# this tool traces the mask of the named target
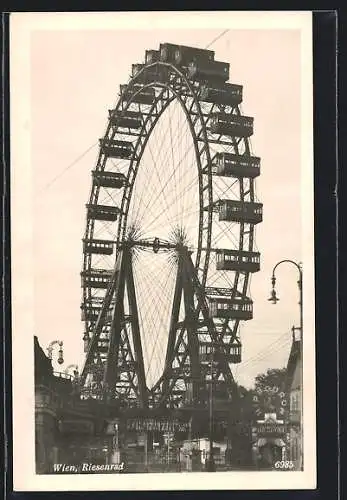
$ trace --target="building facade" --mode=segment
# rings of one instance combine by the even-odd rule
[[[287,452],[287,460],[292,461],[294,470],[301,470],[303,465],[302,434],[302,357],[301,340],[300,336],[296,336],[296,333],[294,329],[292,345],[287,365],[286,384],[286,390],[289,400],[289,410],[287,420],[287,428],[289,444]]]

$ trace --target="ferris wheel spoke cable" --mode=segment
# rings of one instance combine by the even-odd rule
[[[193,200],[190,205],[186,207],[185,211],[185,215],[191,217],[197,215],[200,211],[200,207],[192,211],[190,209],[194,207],[195,208],[198,202],[197,200]],[[188,194],[188,189],[190,189],[195,186],[197,182],[197,178],[194,178],[192,182],[187,187],[186,191]],[[157,220],[153,220],[148,228],[149,228],[153,231],[155,231],[156,230],[158,226],[154,226],[153,228],[152,224]],[[179,213],[175,218],[171,220],[171,223],[176,223],[180,217]],[[196,223],[195,221],[195,225],[196,227]],[[178,199],[181,197],[177,198]]]
[[[144,210],[146,210],[150,202],[151,204],[151,201],[153,205],[161,198],[163,193],[169,184],[171,180],[176,178],[176,168],[173,168],[172,174],[170,176],[166,181],[165,185],[163,187],[162,185],[162,190],[158,193],[157,191],[157,195],[154,200],[150,198]],[[164,160],[162,160],[162,164],[165,165],[167,164],[168,155],[169,153],[167,152]],[[184,127],[181,127],[181,134],[177,141],[179,140],[181,136],[184,131]],[[161,215],[160,213],[159,216]]]
[[[197,215],[198,214],[200,210],[198,209],[193,211],[187,212],[185,213],[186,217],[192,217]],[[170,221],[173,226],[177,225],[178,221],[179,223],[180,215],[177,215],[175,218]],[[160,224],[158,224],[154,227],[151,225],[146,228],[149,230],[149,229],[153,232],[160,228]],[[196,219],[195,222],[191,224],[193,225],[185,224],[186,229],[187,228],[196,228]],[[154,223],[154,221],[151,222]]]
[[[147,332],[147,336],[144,336],[148,358],[148,367],[146,377],[151,369],[151,364],[160,334],[167,330],[167,326],[164,321],[160,317],[160,315],[156,314],[158,308],[155,308],[153,312],[150,307],[147,307],[147,315],[143,319],[143,327],[147,326],[148,331],[148,327],[152,327],[153,331],[158,333],[157,334],[153,341],[152,345],[152,351],[149,355],[149,340],[148,336],[149,332]],[[148,281],[148,285],[143,287],[138,285],[140,291],[141,289],[141,294],[146,297],[148,296],[148,292],[154,288],[154,280],[149,273],[146,277]],[[162,317],[167,317],[170,307],[170,302],[167,294],[167,299],[162,300],[161,297],[159,301],[164,307],[164,313]],[[162,288],[163,293],[167,286],[168,282],[170,278],[170,274],[167,275],[166,281]],[[153,306],[158,301],[158,297],[152,297],[151,304],[153,308]],[[156,322],[152,315],[155,314]],[[159,327],[157,327],[157,323],[159,323]],[[138,277],[136,281],[138,282]]]
[[[139,170],[137,172],[134,184],[132,199],[133,216],[136,220],[137,216],[137,208],[141,205],[143,194],[144,196],[144,190],[140,190],[140,182],[138,182],[138,177],[145,177],[147,181],[146,185],[149,189],[153,189],[151,180],[153,175],[153,169],[147,163],[142,155],[139,167],[138,166]],[[140,195],[139,194],[140,191]]]
[[[159,183],[160,189],[163,196],[162,197],[166,206],[167,211],[167,215],[168,221],[170,216],[170,212],[166,196],[165,195],[165,188],[162,183],[160,169],[159,172],[158,172],[156,159],[155,161],[152,150],[150,144],[150,140],[147,146],[148,146],[152,159],[154,163],[154,168],[156,175],[157,180]],[[161,162],[160,166],[161,170],[165,168],[165,164]]]
[[[186,211],[181,209],[180,209],[179,213],[174,216],[170,221],[171,225],[175,222],[177,221],[178,222],[181,218],[181,223],[182,221],[183,215],[186,215]],[[175,206],[175,200],[177,204],[188,192],[188,190],[183,188],[181,196],[176,196],[176,199],[172,201],[170,198],[170,205]],[[148,227],[145,229],[149,230],[149,229],[153,230],[153,224],[158,221],[159,216],[156,216],[150,223]],[[192,183],[191,181],[190,187],[196,187],[197,181],[196,177]],[[197,205],[196,204],[196,200],[193,200],[193,204]],[[182,180],[180,180],[180,184],[182,187]],[[192,174],[189,172],[185,175]]]
[[[152,384],[158,380],[162,373],[164,366],[164,362],[166,354],[167,338],[165,345],[161,333],[162,333],[158,327],[158,332],[154,341],[150,358],[149,358],[147,371],[146,376],[147,377],[149,376],[149,372],[152,371],[154,380],[152,380]],[[159,338],[161,341],[158,346]]]
[[[161,214],[160,212],[154,219],[151,223],[151,225],[153,224],[160,218]],[[172,180],[173,174],[171,174],[166,183],[166,187],[171,180]],[[155,198],[154,203],[158,200],[158,199],[161,193]],[[183,162],[183,158],[182,161],[181,159],[179,163],[181,163]],[[148,230],[150,227],[149,225],[146,229]]]
[[[188,147],[190,148],[187,148],[184,156],[190,152],[193,148],[194,147],[194,143],[192,141],[192,144]],[[213,134],[211,138],[212,140],[213,138]],[[209,140],[208,141],[209,143]]]
[[[164,189],[172,179],[172,178],[174,175],[175,171],[174,171],[167,180],[165,186],[164,184]],[[178,164],[179,167],[185,159],[188,153],[189,153],[189,149],[182,158]],[[155,202],[162,194],[162,192],[159,192],[156,197]],[[193,143],[191,147],[190,149],[192,149],[193,145]]]
[[[153,213],[153,207],[149,206],[148,207],[141,215],[138,215],[136,219],[129,219],[134,222],[135,222],[140,229],[141,227],[141,234],[145,234],[146,232],[145,226],[146,224],[146,220],[150,217],[154,217],[157,212]],[[164,215],[166,219],[166,223],[162,220],[160,222],[160,227],[163,228],[163,226],[167,226],[169,223],[169,221],[166,213],[160,212],[163,219]]]
[[[154,208],[151,205],[151,192],[145,193],[148,200],[146,208],[141,209],[140,204],[137,210],[135,216],[133,215],[129,217],[129,221],[135,223],[141,229],[141,233],[145,233],[144,224],[145,226],[144,220],[151,216],[154,217],[157,212],[153,213]],[[160,216],[166,220],[166,224],[169,224],[169,217],[166,210],[160,212]],[[137,181],[141,181],[138,178]],[[140,210],[142,213],[140,215]],[[160,222],[163,224],[163,221]]]
[[[144,299],[148,299],[152,294],[152,290],[156,288],[152,286],[155,284],[162,288],[162,295],[158,297],[161,302],[164,296],[168,296],[168,292],[166,288],[167,282],[172,272],[172,270],[170,267],[167,272],[168,276],[164,286],[159,280],[155,278],[155,271],[158,269],[152,263],[152,266],[147,268],[148,272],[144,271],[144,269],[140,268],[140,265],[137,266],[135,272],[137,276],[142,275],[149,281],[151,282],[151,286],[149,287],[148,292],[143,295]],[[163,271],[160,275],[163,276]]]
[[[160,150],[168,132],[169,125],[167,123],[166,129],[165,131],[163,127],[155,127],[154,130],[151,135],[159,136],[157,141],[156,142],[161,145],[158,149]],[[162,110],[160,113],[161,115],[159,119],[162,123],[163,118],[167,112],[171,108],[173,104],[171,103],[170,103],[163,113]]]
[[[162,285],[161,281],[156,278],[155,275],[155,271],[157,271],[157,267],[156,266],[152,264],[152,266],[147,267],[148,271],[147,272],[142,269],[140,270],[138,265],[138,270],[137,268],[136,272],[139,276],[140,272],[147,280],[151,281],[151,285],[156,284],[160,287],[162,288],[162,294],[166,295],[168,292],[165,287],[165,286]],[[148,294],[144,295],[144,298],[148,298],[150,293],[152,289],[150,289]],[[167,272],[168,276],[170,276],[171,271],[170,267]],[[161,271],[160,275],[163,276],[163,269],[161,269]],[[162,296],[159,296],[159,300],[163,300]]]
[[[176,130],[180,131],[180,135],[176,136],[176,141],[174,145],[172,143],[172,147],[174,146],[175,151],[177,147],[180,144],[182,135],[184,131],[180,125],[183,113],[180,106],[177,102],[173,101],[168,107],[165,111],[161,118],[161,119],[165,118],[165,114],[168,113],[169,118],[168,123],[165,130],[162,134],[163,136],[160,148],[158,148],[158,152],[162,154],[162,147],[165,140],[168,136],[168,134],[172,125],[171,123],[173,119],[171,112],[172,107],[173,109],[173,113],[174,117],[176,116],[177,121]],[[162,157],[162,163],[164,166],[168,162],[168,158],[170,151],[168,150],[165,156]]]
[[[161,175],[159,175],[163,172],[158,173],[156,169],[151,168],[150,170],[151,172],[150,176],[147,180],[145,187],[153,190],[153,195],[157,192],[155,189],[154,183],[152,181],[153,174],[155,169],[156,174],[159,179],[161,184]],[[141,203],[143,200],[143,196],[145,192],[148,193],[147,189],[143,188],[140,198],[137,205],[138,205],[137,214],[141,207]],[[143,212],[145,214],[147,209],[149,209],[149,205],[153,202],[153,198],[154,197],[146,195],[148,196],[148,200]],[[140,169],[142,167],[144,163],[146,164],[148,163],[142,159],[142,165],[140,165]],[[152,150],[150,149],[151,155],[153,156]],[[150,148],[150,140],[148,144],[149,148]],[[163,165],[162,161],[160,165]]]
[[[189,163],[189,155],[187,155],[187,164],[189,164],[190,165],[186,168],[187,172],[191,172],[193,171],[193,167],[197,160],[195,155],[192,149],[191,154],[191,160]],[[191,145],[193,141],[192,140],[191,135],[186,134],[185,138],[186,138],[185,144],[183,148],[183,140],[181,144],[182,146],[181,152],[183,149],[187,150],[189,146],[190,145]],[[181,214],[185,213],[186,197],[186,192],[183,188],[182,190],[184,194],[182,201],[183,206],[182,209]],[[180,181],[180,185],[184,186],[183,185],[183,180],[181,176]],[[195,174],[195,179],[197,179],[197,177]],[[177,195],[180,193],[177,193],[176,197],[177,199]],[[182,222],[183,224],[183,219]]]
[[[155,182],[153,182],[153,177],[155,173],[160,185],[161,185],[161,179],[159,175],[158,176],[157,166],[156,162],[153,156],[152,150],[150,146],[150,140],[147,145],[148,150],[151,154],[152,158],[151,166],[150,170],[147,166],[146,171],[150,171],[150,175],[147,179],[147,182],[145,183],[146,189],[143,187],[139,200],[137,204],[137,209],[135,213],[135,219],[137,219],[139,210],[140,210],[142,201],[144,194],[148,195],[148,190],[152,189],[154,193],[155,189]],[[147,163],[143,157],[140,165],[139,169],[143,168]],[[135,181],[135,186],[139,185],[138,178]],[[139,170],[141,176],[143,176],[143,171]],[[149,199],[150,201],[150,196]],[[135,201],[136,203],[136,198]]]
[[[193,193],[183,187],[185,183],[183,181],[186,177],[185,175],[181,175],[180,184],[182,187],[182,192],[183,196],[178,199],[182,200],[183,206],[181,213],[182,214],[181,225],[183,225],[183,216],[186,212],[186,206],[189,201],[190,197],[195,200],[199,206],[198,182],[197,167],[196,169],[197,160],[195,154],[195,150],[191,156],[191,160],[187,171],[190,172],[190,176],[193,176],[193,180],[195,180],[195,188]],[[192,138],[187,136],[186,144],[185,146],[187,150],[187,144],[188,142],[192,143]],[[189,160],[186,162],[189,163]],[[194,195],[195,192],[195,197]],[[176,198],[177,200],[177,195]]]
[[[175,147],[180,143],[182,135],[184,131],[180,125],[183,113],[183,112],[174,100],[167,108],[161,116],[160,118],[161,122],[168,116],[168,122],[166,126],[166,130],[164,132],[163,127],[158,127],[154,131],[154,136],[161,135],[156,142],[161,145],[157,149],[157,154],[161,156],[160,160],[162,165],[166,165],[168,161],[168,157],[170,153],[169,149],[164,156],[163,149],[164,143],[167,139],[170,128],[170,124],[172,120],[171,109],[174,108],[174,117],[176,114],[177,121],[177,125],[176,129],[180,131],[180,135],[176,137]]]
[[[148,353],[149,345],[146,341],[147,337],[148,336],[144,336],[145,332],[144,333],[145,326],[148,322],[148,317],[150,313],[150,309],[147,307],[138,307],[141,319],[141,325],[142,337],[145,341],[143,343],[145,347],[147,355],[146,356],[146,360],[150,359],[149,358],[149,351]],[[137,292],[137,295],[146,299],[149,300],[148,287],[143,282],[137,272],[135,271],[134,275],[134,279]],[[149,333],[146,331],[146,335]],[[144,315],[142,312],[143,309]],[[143,275],[143,270],[142,273]]]
[[[180,197],[173,201],[177,201],[186,195],[186,194],[190,188],[195,187],[196,183],[196,176],[187,187],[181,191],[180,196]],[[226,189],[219,195],[219,199],[220,199],[236,184],[237,184],[238,181],[233,181],[233,182],[231,186],[226,183],[223,178],[222,176],[221,178],[222,180],[226,186]],[[190,172],[188,168],[185,175],[188,175]],[[182,179],[180,179],[180,185],[182,185]]]
[[[171,119],[171,114],[170,105],[168,109],[169,117],[169,131],[170,143],[171,149],[170,147],[171,157],[171,161],[172,169],[175,171],[174,150],[173,147],[172,126]],[[177,191],[177,185],[176,176],[177,172],[175,172],[174,179],[175,191],[176,193]]]
[[[178,212],[170,220],[170,224],[172,228],[176,221],[181,223],[182,227],[184,221],[186,226],[187,220],[189,214],[186,209],[191,207],[186,207],[186,200],[190,191],[184,188],[183,179],[180,179],[180,185],[182,186],[181,190],[182,194],[179,196],[174,192],[169,200],[170,206],[176,207],[180,207]],[[194,182],[191,184],[191,188],[195,188],[196,192],[196,196],[194,198],[194,192],[190,199],[192,200],[191,204],[196,206],[199,202],[197,188],[198,188],[197,175],[195,174]],[[194,159],[191,164],[188,168],[191,172],[194,161]],[[188,171],[187,176],[188,174],[192,175],[192,173]]]
[[[168,180],[167,179],[166,185],[168,185],[170,180],[172,179],[173,175],[171,175]],[[182,160],[180,160],[179,164],[182,163]],[[180,210],[181,212],[182,214],[182,210]],[[176,193],[171,193],[174,194]],[[172,202],[171,203],[172,205]]]
[[[170,224],[170,219],[173,217],[172,212],[175,209],[170,202],[170,195],[173,190],[169,191],[169,192],[166,196],[165,189],[166,188],[162,189],[162,194],[161,198],[164,198],[166,207],[167,222]],[[142,213],[146,213],[147,209],[152,211],[151,212],[152,218],[155,218],[158,214],[158,210],[154,211],[157,205],[157,203],[160,203],[160,198],[155,204],[153,201],[153,197],[155,193],[153,193],[153,196],[148,196],[148,200],[146,206],[146,207]],[[161,172],[161,178],[162,176],[165,182],[165,176],[167,176],[168,175],[169,169],[165,166],[164,165],[165,171]],[[159,211],[159,214],[162,215],[162,212]]]
[[[181,140],[179,145],[180,149],[180,158],[184,158],[184,161],[179,160],[177,164],[178,176],[178,183],[183,193],[183,187],[185,184],[186,175],[191,175],[191,165],[185,169],[184,166],[189,163],[189,155],[193,154],[193,163],[196,163],[195,151],[192,147],[187,155],[184,155],[182,151],[183,147],[183,140]],[[183,196],[181,197],[176,201],[179,207],[179,212],[181,215],[180,221],[182,227],[183,224],[184,202]],[[187,121],[185,121],[185,124],[188,129],[185,135],[186,143],[189,142],[192,146],[193,141],[190,129],[189,130]],[[195,180],[198,178],[195,174]],[[179,195],[179,192],[176,194]]]
[[[150,200],[155,193],[155,188],[152,181],[153,169],[147,166],[147,162],[142,160],[141,163],[140,168],[142,168],[138,174],[134,184],[134,191],[132,197],[132,210],[130,220],[138,221],[140,227],[141,221],[139,214],[144,196]],[[140,182],[142,177],[145,176],[146,180],[145,186],[149,189],[144,189],[144,188],[140,191],[140,195],[138,194]],[[145,216],[146,210],[147,209],[143,210],[142,218]]]
[[[153,183],[151,181],[151,177],[152,177],[154,172],[156,172],[159,180],[161,179],[160,174],[158,175],[156,167],[155,169],[151,168],[150,170],[151,174],[150,180],[148,180],[147,184],[146,182],[147,186],[151,187]],[[151,141],[149,141],[148,146],[150,152],[152,157],[153,162],[155,167],[157,163],[154,159],[154,158],[150,144]],[[155,127],[154,131],[154,135],[155,135],[158,129],[158,127]],[[159,147],[157,150],[160,152],[162,148],[163,147]],[[144,161],[141,161],[142,165],[140,165],[140,168],[144,166],[143,165]],[[142,203],[138,203],[139,208],[141,204]],[[165,135],[162,140],[162,142],[165,138]],[[168,107],[170,110],[170,105]],[[160,163],[163,164],[163,162]]]
[[[140,208],[142,201],[143,196],[150,190],[154,193],[155,191],[152,180],[154,175],[154,170],[151,163],[147,162],[146,158],[146,154],[144,154],[141,159],[140,164],[138,168],[137,177],[141,177],[146,176],[146,189],[142,189],[141,194],[135,198],[134,208]],[[140,189],[140,183],[135,181],[135,187],[137,194]],[[149,143],[151,139],[150,137]]]
[[[173,267],[172,263],[166,272],[166,278],[162,270],[161,272],[162,278],[162,282],[159,281],[153,273],[147,273],[147,280],[150,285],[147,285],[150,292],[152,299],[150,307],[156,307],[156,302],[158,302],[169,309],[170,307],[169,301],[172,297],[172,293],[168,285],[169,281],[173,281]],[[151,290],[156,290],[154,286],[156,283],[161,290],[156,294]]]
[[[141,288],[143,293],[147,293],[146,294],[147,301],[143,303],[144,307],[148,312],[149,317],[155,315],[155,316],[152,320],[156,319],[160,320],[160,315],[158,315],[157,305],[159,304],[163,311],[170,308],[169,302],[171,297],[162,289],[168,285],[169,281],[172,281],[172,276],[168,275],[166,279],[165,286],[158,286],[158,288],[161,288],[162,292],[160,296],[152,293],[151,290],[153,289],[154,285],[158,285],[154,279],[148,276],[147,281],[148,284],[144,284],[142,288]]]
[[[176,196],[176,198],[172,200],[172,203],[177,203],[181,201],[182,200],[186,201],[187,198],[191,198],[188,195],[192,188],[197,188],[198,181],[196,173],[195,173],[194,177],[186,186],[182,188],[180,194]],[[192,169],[193,165],[195,162],[195,158],[194,158],[191,163],[185,174],[180,180],[180,185],[183,186],[183,179],[185,179],[188,175],[192,176]],[[182,211],[181,209],[181,213],[185,213],[186,209],[185,204]],[[193,200],[193,203],[196,203],[196,200]]]
[[[174,100],[168,107],[161,119],[167,118],[167,123],[165,131],[163,131],[163,141],[158,151],[161,156],[161,160],[162,164],[166,166],[169,162],[170,153],[173,156],[174,146],[172,136],[172,123],[175,118],[177,120],[177,124],[175,128],[178,131],[180,131],[180,135],[176,137],[175,151],[177,149],[176,145],[180,146],[182,134],[184,134],[184,127],[182,127],[181,122],[183,117],[183,111],[180,104]],[[170,136],[170,140],[169,142],[171,147],[166,149],[165,156],[163,150],[163,143]],[[176,171],[172,171],[174,172],[174,180],[176,187]],[[174,161],[171,162],[172,168],[174,168]],[[186,121],[183,119],[183,125],[186,125]],[[173,108],[173,116],[171,112]]]

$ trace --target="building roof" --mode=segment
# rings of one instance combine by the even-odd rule
[[[35,382],[37,383],[50,378],[53,376],[53,369],[51,360],[45,354],[39,343],[37,336],[34,336],[34,360]]]
[[[287,367],[286,377],[285,381],[286,391],[290,391],[290,390],[294,389],[293,384],[295,384],[295,388],[299,388],[301,385],[299,366],[301,359],[301,341],[293,339],[291,349],[288,360]]]
[[[70,378],[66,378],[63,373],[55,372],[52,365],[52,361],[44,352],[39,343],[38,338],[34,335],[34,357],[35,385],[41,385],[49,387],[54,390],[61,395],[71,393],[72,385]]]

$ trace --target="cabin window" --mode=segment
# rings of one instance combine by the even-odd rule
[[[291,411],[295,412],[298,411],[299,411],[299,396],[298,392],[293,392],[291,395]]]

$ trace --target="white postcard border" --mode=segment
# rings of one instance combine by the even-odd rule
[[[10,83],[11,139],[11,210],[12,266],[13,423],[13,474],[15,491],[153,490],[252,489],[312,489],[316,487],[315,350],[314,301],[313,159],[312,12],[228,12],[102,13],[16,13],[10,15]],[[32,211],[32,175],[30,159],[30,33],[35,30],[94,30],[175,28],[184,28],[193,26],[199,29],[300,29],[302,34],[302,146],[302,178],[304,281],[303,291],[304,297],[304,446],[305,472],[257,472],[191,473],[100,475],[35,475],[34,430],[34,364],[32,339],[35,331],[33,299],[34,295]]]

